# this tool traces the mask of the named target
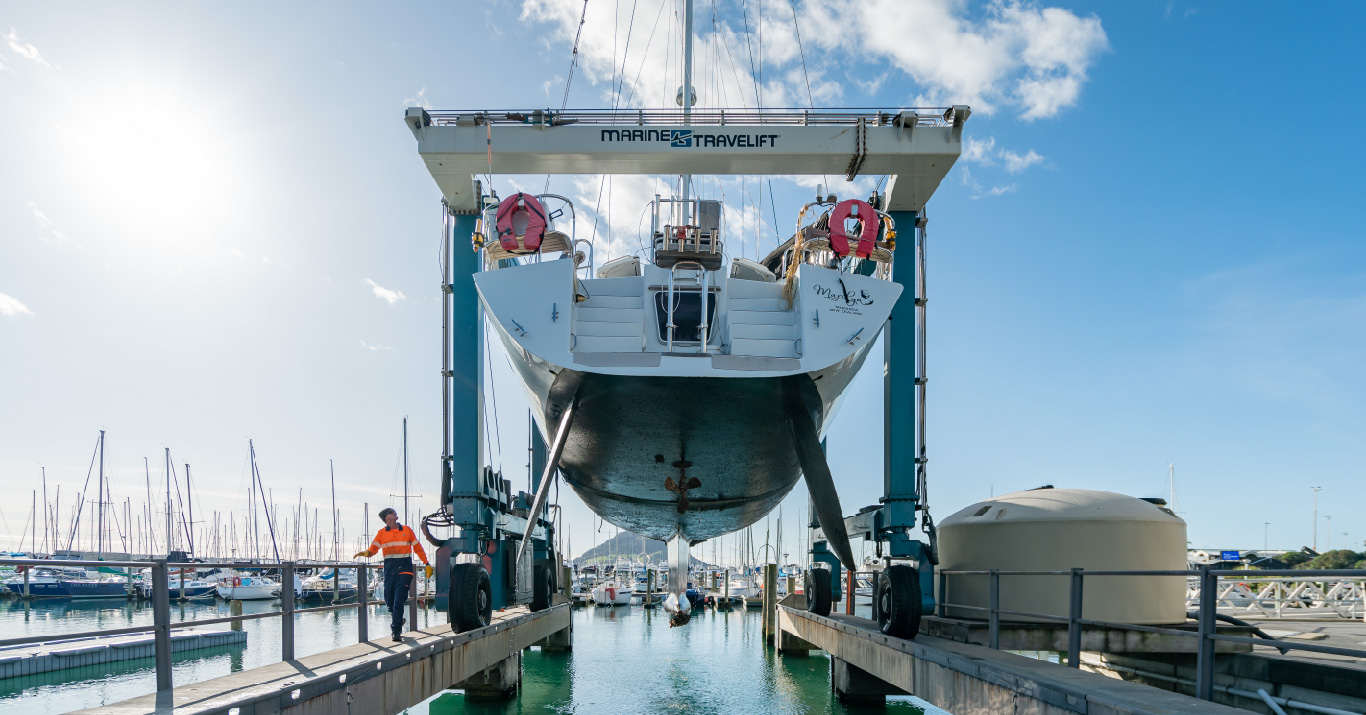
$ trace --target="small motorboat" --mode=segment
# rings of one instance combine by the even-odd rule
[[[634,586],[613,580],[609,580],[599,583],[592,591],[592,597],[595,603],[600,606],[609,606],[630,605],[634,592]]]
[[[264,600],[278,598],[281,593],[281,585],[267,577],[259,576],[238,576],[222,579],[216,589],[218,596],[226,600]]]
[[[303,600],[316,600],[326,602],[354,598],[358,589],[353,575],[344,572],[337,579],[336,570],[328,568],[320,574],[303,579],[301,590]]]

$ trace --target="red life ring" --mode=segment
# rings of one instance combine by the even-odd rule
[[[544,232],[547,227],[547,220],[544,208],[534,195],[519,192],[505,199],[500,203],[496,213],[496,224],[500,243],[504,250],[513,253],[531,253],[539,250]],[[526,225],[522,234],[515,233],[514,218],[525,217]]]
[[[841,258],[850,254],[850,237],[845,228],[845,221],[852,217],[860,223],[861,231],[854,253],[857,257],[864,258],[869,257],[874,247],[878,231],[878,218],[871,205],[864,201],[855,198],[838,203],[832,211],[829,220],[830,235],[829,239],[832,252]]]
[[[233,587],[240,587],[241,585],[241,580],[240,576],[238,577],[234,577],[233,580]]]

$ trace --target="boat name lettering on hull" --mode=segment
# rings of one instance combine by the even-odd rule
[[[819,284],[813,284],[813,290],[816,296],[824,298],[837,303],[841,303],[851,308],[855,306],[868,306],[875,302],[867,290],[861,290],[856,291],[846,289],[841,285],[841,289],[827,288]]]
[[[667,142],[671,148],[722,147],[759,148],[776,147],[777,134],[733,134],[701,133],[685,129],[603,129],[600,135],[601,142]]]

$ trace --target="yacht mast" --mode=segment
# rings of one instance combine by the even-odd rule
[[[173,547],[173,537],[174,533],[171,488],[171,481],[169,448],[165,447],[165,454],[166,503],[166,523],[167,545],[167,553],[169,554]]]
[[[408,453],[407,430],[407,423],[408,419],[405,415],[403,419],[403,465],[404,487],[404,515],[403,522],[405,525],[409,523],[409,497],[408,474]]]
[[[105,431],[101,429],[99,442],[100,456],[98,496],[98,510],[97,545],[97,560],[103,560],[103,540],[104,528],[103,524],[104,514],[104,445]],[[36,516],[36,505],[35,507],[35,518]]]
[[[185,462],[186,474],[186,493],[188,505],[188,522],[186,531],[189,553],[192,557],[195,552],[193,537],[193,495],[191,485],[190,464]]]
[[[696,100],[692,85],[693,55],[693,0],[685,0],[683,28],[684,34],[684,54],[683,85],[678,94],[678,102],[683,108],[683,123],[689,126],[691,122],[691,109]],[[690,205],[686,202],[690,199],[692,176],[684,173],[681,177],[682,225],[691,224],[691,216]]]
[[[332,460],[330,458],[329,466],[331,477],[331,506],[333,526],[333,550],[332,559],[334,563],[339,561],[338,526],[338,516],[335,504],[335,472]],[[316,509],[315,511],[315,522],[316,520]]]

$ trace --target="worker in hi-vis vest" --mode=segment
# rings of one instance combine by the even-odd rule
[[[432,571],[427,556],[414,531],[408,525],[399,525],[396,511],[392,508],[385,508],[379,514],[386,524],[376,535],[369,548],[355,554],[354,558],[369,557],[382,550],[384,561],[384,601],[392,615],[391,627],[393,641],[400,642],[404,624],[404,608],[415,573],[413,559],[414,551],[423,562],[426,575],[430,578]]]

